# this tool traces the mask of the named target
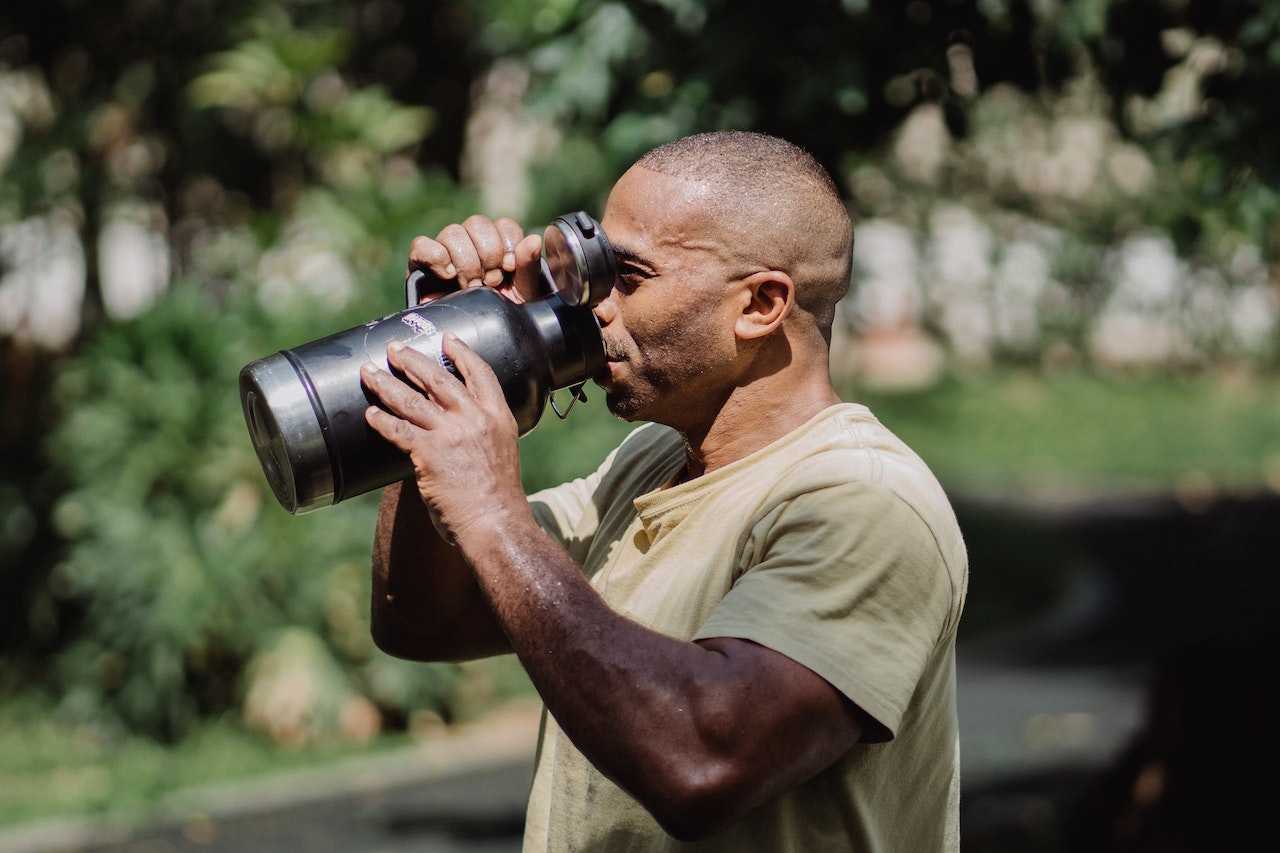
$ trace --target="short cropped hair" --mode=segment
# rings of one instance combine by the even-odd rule
[[[796,283],[798,306],[812,315],[825,336],[829,337],[836,305],[848,290],[852,265],[853,227],[840,190],[825,168],[803,149],[783,139],[752,131],[716,131],[682,138],[653,149],[636,162],[641,168],[706,185],[710,190],[707,214],[739,238],[744,260],[788,273]]]

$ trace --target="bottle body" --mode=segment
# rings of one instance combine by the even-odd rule
[[[387,368],[386,348],[397,340],[453,369],[441,351],[443,334],[454,333],[493,369],[523,436],[538,423],[551,392],[586,381],[604,366],[604,352],[598,324],[589,306],[568,306],[555,295],[519,306],[489,288],[470,288],[259,360],[241,370],[240,391],[247,424],[264,472],[278,500],[289,512],[300,513],[336,503],[407,477],[413,470],[408,458],[369,428],[363,415],[368,406],[378,402],[367,394],[359,378],[360,367],[368,360]]]

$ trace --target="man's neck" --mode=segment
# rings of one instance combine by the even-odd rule
[[[842,401],[828,380],[813,381],[798,389],[793,383],[784,383],[779,375],[776,381],[762,380],[735,389],[706,429],[701,431],[681,431],[685,441],[687,460],[687,469],[684,479],[690,479],[726,466],[757,451],[799,428],[825,409]]]

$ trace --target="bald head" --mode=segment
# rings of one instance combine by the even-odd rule
[[[789,142],[765,134],[739,131],[724,131],[689,136],[664,145],[642,156],[636,166],[701,185],[707,189],[700,199],[707,214],[739,250],[743,264],[786,272],[796,284],[798,306],[811,315],[825,336],[829,335],[836,304],[847,291],[851,272],[853,233],[849,216],[838,189],[827,172],[812,156]]]

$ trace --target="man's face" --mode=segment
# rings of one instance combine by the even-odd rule
[[[724,239],[706,212],[703,186],[635,166],[618,181],[609,197],[602,225],[615,251],[619,277],[609,296],[597,308],[609,362],[596,380],[606,392],[609,410],[624,420],[649,420],[692,431],[710,422],[733,384],[732,364],[736,351],[733,308],[729,298],[732,269]]]

